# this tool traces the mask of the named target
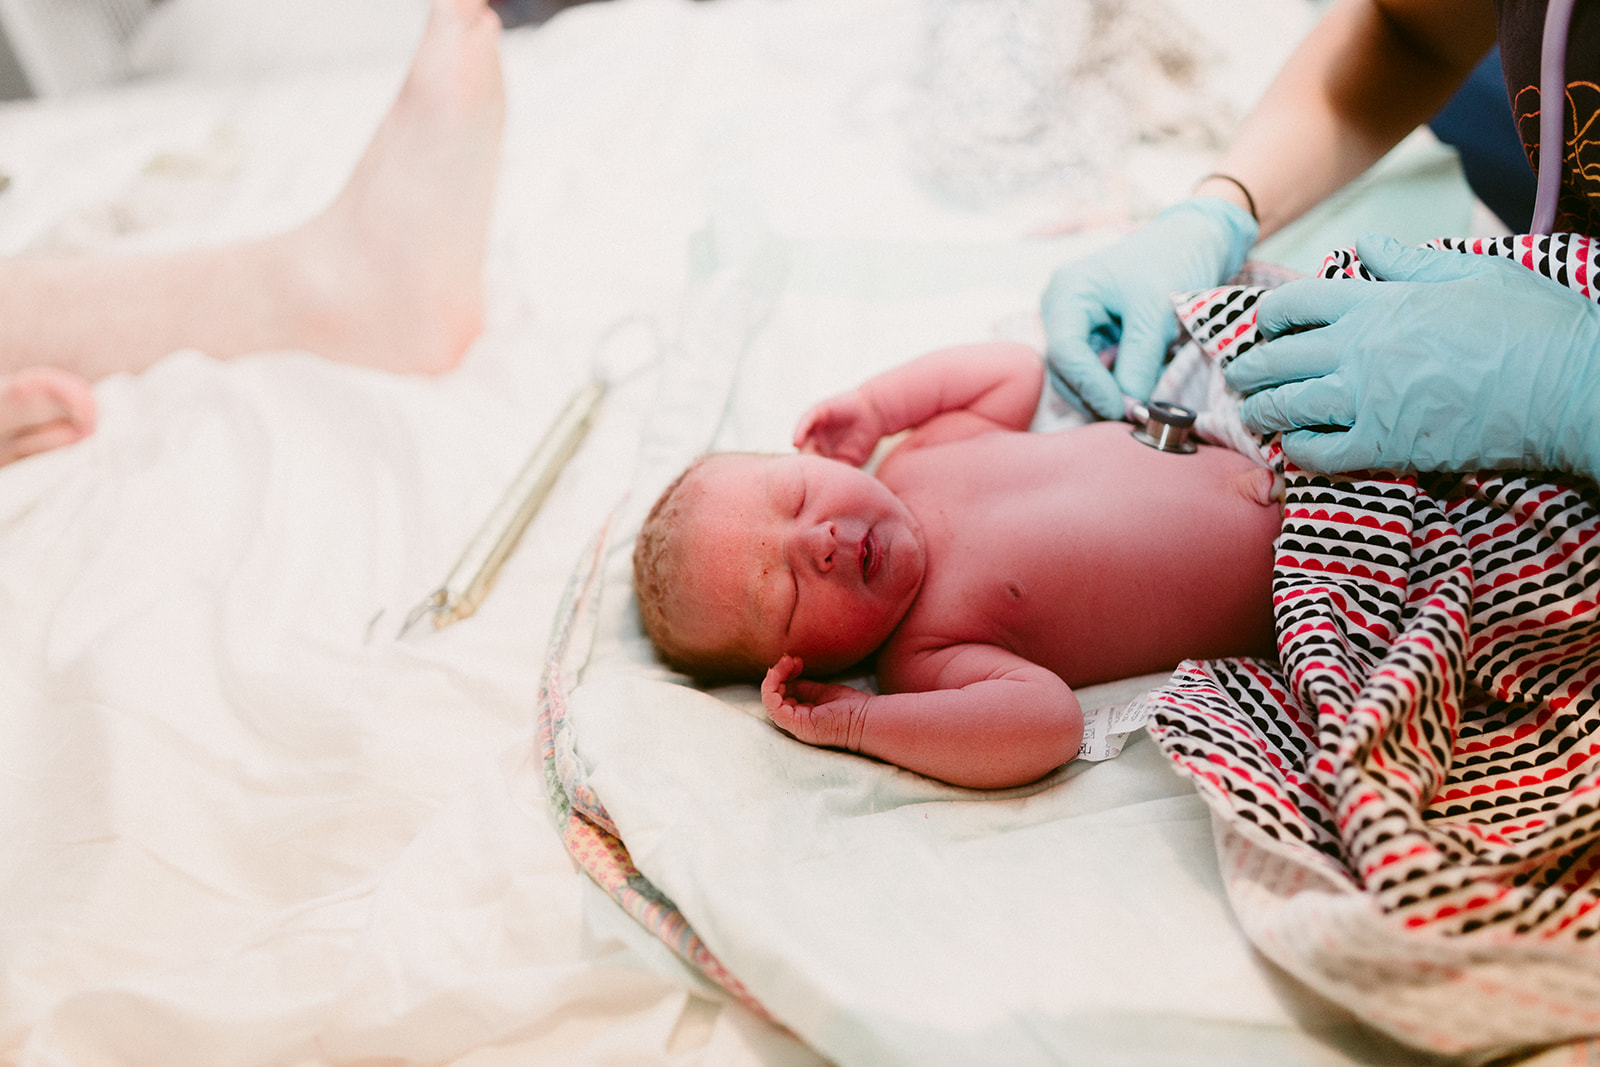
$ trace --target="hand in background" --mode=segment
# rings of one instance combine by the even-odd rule
[[[809,744],[858,752],[865,726],[869,695],[852,687],[810,681],[799,677],[804,668],[801,658],[785,654],[767,673],[761,686],[763,705],[774,724],[797,739]]]
[[[1357,256],[1381,282],[1306,279],[1287,284],[1261,298],[1257,321],[1267,341],[1234,360],[1224,371],[1228,384],[1247,396],[1240,415],[1255,432],[1282,432],[1285,455],[1302,468],[1323,472],[1375,468],[1427,470],[1553,469],[1595,476],[1600,446],[1600,308],[1577,293],[1506,258],[1401,246],[1391,238],[1368,236],[1357,243]]]
[[[1059,268],[1051,278],[1041,300],[1049,380],[1058,393],[1101,419],[1123,419],[1125,394],[1146,403],[1164,366],[1167,349],[1176,335],[1177,322],[1171,302],[1173,294],[1221,285],[1240,270],[1259,230],[1248,211],[1221,197],[1197,196],[1168,207],[1140,229],[1104,249]],[[1109,371],[1101,361],[1101,351],[1116,344],[1115,361]]]
[[[801,451],[843,461],[859,467],[869,459],[884,433],[881,415],[859,388],[825,400],[814,406],[803,415],[796,427],[793,443]]]

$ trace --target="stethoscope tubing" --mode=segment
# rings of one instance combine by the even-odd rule
[[[1561,178],[1561,163],[1565,147],[1564,126],[1566,92],[1565,79],[1568,31],[1575,0],[1549,0],[1544,20],[1541,44],[1539,137],[1540,143],[1535,206],[1531,228],[1533,233],[1548,234],[1553,230]]]

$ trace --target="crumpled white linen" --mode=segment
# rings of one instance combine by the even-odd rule
[[[0,480],[0,601],[4,606],[1,806],[6,861],[0,886],[3,1032],[16,1062],[344,1062],[384,1055],[436,1061],[496,1047],[578,1051],[622,1022],[660,1055],[687,1014],[726,1029],[682,981],[586,918],[603,899],[574,872],[544,812],[527,734],[537,658],[574,537],[559,522],[534,528],[475,623],[405,644],[393,640],[404,606],[424,594],[485,510],[545,412],[525,394],[526,413],[492,395],[469,371],[447,381],[405,381],[285,355],[223,366],[192,353],[100,388],[106,420],[86,445],[9,469]],[[611,502],[599,479],[557,490],[553,514],[581,527]],[[596,1019],[553,1038],[529,1039],[569,1017]]]

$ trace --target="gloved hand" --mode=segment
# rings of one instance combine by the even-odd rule
[[[1595,476],[1600,455],[1600,307],[1564,286],[1503,257],[1406,247],[1391,238],[1370,235],[1357,242],[1357,256],[1381,282],[1310,279],[1292,282],[1264,296],[1257,306],[1259,327],[1268,340],[1235,359],[1223,373],[1229,385],[1247,396],[1240,415],[1255,432],[1282,431],[1285,456],[1303,468],[1322,472],[1374,468],[1427,470],[1550,469]]]
[[[1148,401],[1178,327],[1170,298],[1176,293],[1220,285],[1239,270],[1256,239],[1259,227],[1246,210],[1221,197],[1197,196],[1168,207],[1140,229],[1108,247],[1056,270],[1042,296],[1041,307],[1047,342],[1047,374],[1057,392],[1102,419],[1124,418],[1124,393],[1142,402]],[[1107,371],[1098,353],[1113,343],[1119,345],[1112,371]]]

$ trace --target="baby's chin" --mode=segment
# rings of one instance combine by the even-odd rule
[[[897,604],[894,623],[889,629],[890,634],[911,607],[920,591],[926,573],[928,556],[927,545],[920,526],[913,521],[906,524],[902,540],[896,544],[895,556],[892,561],[893,569],[889,576],[891,587],[881,590],[880,595]]]

